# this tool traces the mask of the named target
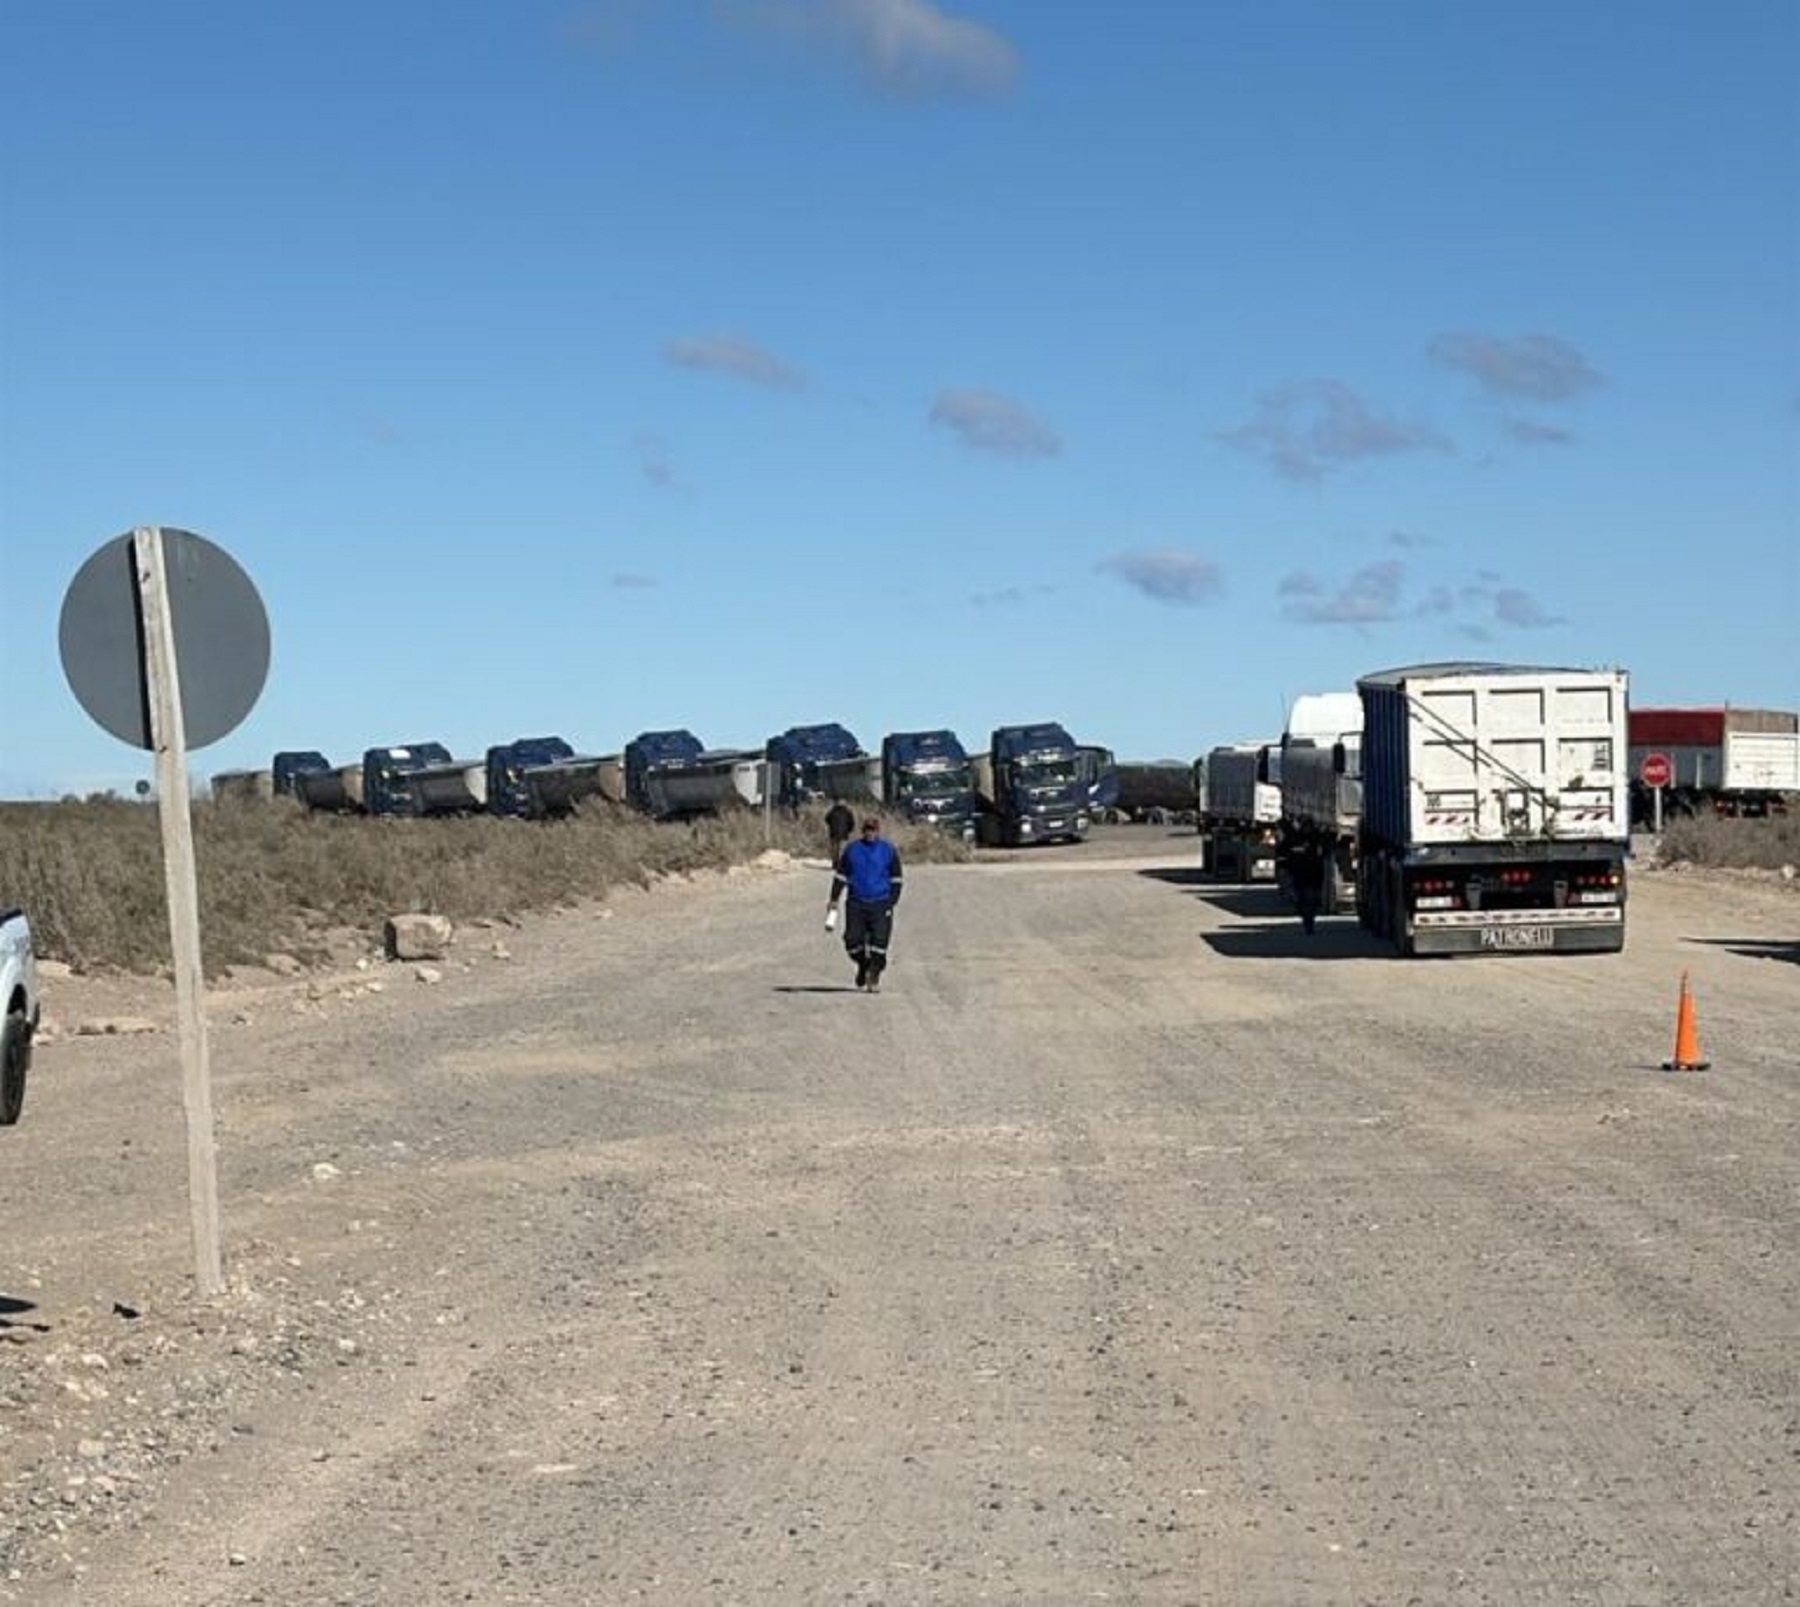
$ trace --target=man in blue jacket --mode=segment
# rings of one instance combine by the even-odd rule
[[[827,926],[834,925],[839,901],[848,892],[844,937],[845,948],[856,965],[857,988],[872,993],[879,992],[881,975],[886,967],[892,928],[893,911],[901,896],[903,872],[899,850],[881,835],[880,820],[872,816],[863,820],[860,838],[846,844],[837,860],[828,903]]]

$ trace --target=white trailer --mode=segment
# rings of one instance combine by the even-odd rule
[[[1621,949],[1624,941],[1625,859],[1629,832],[1627,678],[1623,671],[1455,663],[1414,666],[1366,676],[1358,684],[1365,708],[1358,902],[1364,925],[1391,939],[1402,954]]]
[[[1800,713],[1718,705],[1710,708],[1632,708],[1629,719],[1632,774],[1640,779],[1634,793],[1639,819],[1649,819],[1654,812],[1652,789],[1641,781],[1645,761],[1655,755],[1665,766],[1668,780],[1661,784],[1665,809],[1679,814],[1766,815],[1787,812],[1800,790]]]

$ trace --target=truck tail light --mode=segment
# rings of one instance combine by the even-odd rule
[[[1580,873],[1571,878],[1572,884],[1578,888],[1591,889],[1605,889],[1616,888],[1623,884],[1623,875],[1614,869],[1594,872],[1586,872]]]

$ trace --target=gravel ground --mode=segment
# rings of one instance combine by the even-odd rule
[[[1269,889],[1219,889],[1196,877],[1191,833],[1120,828],[1087,844],[914,871],[884,993],[859,995],[822,915],[823,867],[787,865],[679,884],[515,928],[465,931],[434,984],[402,965],[248,983],[211,999],[229,1294],[193,1300],[177,1047],[156,985],[53,978],[47,1007],[65,1023],[142,1018],[144,1034],[61,1037],[43,1047],[0,1188],[9,1252],[0,1288],[0,1602],[154,1604],[971,1602],[1669,1604],[1784,1601],[1800,1588],[1800,1250],[1794,1237],[1800,1070],[1800,895],[1774,878],[1639,874],[1625,955],[1394,962],[1346,920],[1305,939]],[[1680,971],[1692,972],[1710,1072],[1666,1075]]]

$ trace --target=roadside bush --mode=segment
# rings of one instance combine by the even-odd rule
[[[820,810],[771,817],[745,809],[689,823],[655,823],[625,809],[600,804],[565,820],[536,823],[485,817],[397,820],[312,815],[288,801],[200,804],[194,810],[203,945],[209,974],[280,950],[312,961],[323,957],[333,929],[372,931],[389,913],[435,911],[462,921],[574,906],[622,887],[749,862],[771,847],[797,856],[824,857],[826,837]],[[89,969],[152,970],[170,961],[158,811],[138,803],[98,797],[53,804],[0,804],[0,899],[25,905],[42,955]],[[966,857],[961,844],[939,832],[895,826],[890,831],[910,863]]]
[[[1784,865],[1800,865],[1800,815],[1793,814],[1756,819],[1745,819],[1704,816],[1677,819],[1667,825],[1658,850],[1658,858],[1663,864],[1681,863],[1717,867],[1778,869]]]

